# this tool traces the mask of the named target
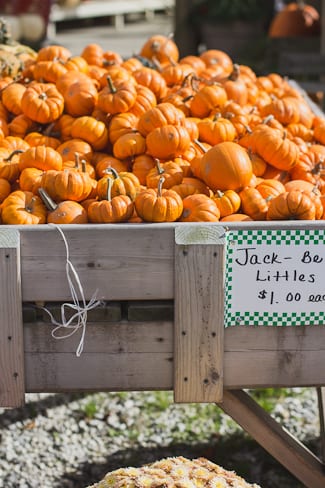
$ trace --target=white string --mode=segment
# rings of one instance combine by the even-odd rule
[[[83,350],[86,331],[87,319],[87,312],[95,308],[101,304],[101,300],[96,300],[97,289],[87,304],[82,286],[78,274],[69,257],[69,247],[65,236],[61,228],[55,224],[51,223],[50,225],[55,227],[61,235],[65,245],[66,251],[66,274],[73,303],[63,303],[61,306],[61,322],[57,321],[52,314],[46,307],[42,307],[49,315],[52,323],[56,325],[51,334],[54,339],[64,339],[70,337],[81,328],[82,330],[80,341],[76,352],[76,356],[79,357]],[[66,315],[66,308],[77,311],[67,320]],[[63,329],[67,330],[65,334],[56,334]],[[81,299],[81,300],[78,300],[78,292]],[[80,301],[83,303],[80,305]]]

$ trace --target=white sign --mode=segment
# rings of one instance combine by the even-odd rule
[[[259,230],[230,232],[227,238],[227,262],[225,314],[226,325],[250,324],[255,325],[289,325],[316,324],[325,323],[325,230],[319,230]]]

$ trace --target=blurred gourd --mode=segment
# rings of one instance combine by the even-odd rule
[[[32,60],[36,59],[37,53],[32,48],[17,41],[12,38],[10,26],[5,19],[0,19],[0,74],[2,77],[9,76],[14,78],[22,72],[26,64]]]
[[[275,16],[270,24],[269,33],[269,37],[273,38],[313,36],[319,35],[320,31],[320,16],[316,8],[303,1],[299,1],[295,2],[292,2],[284,6]]]

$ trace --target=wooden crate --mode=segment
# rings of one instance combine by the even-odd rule
[[[0,405],[8,407],[23,406],[25,392],[173,390],[175,402],[214,402],[226,411],[309,488],[322,488],[325,484],[322,461],[290,436],[243,391],[247,388],[308,386],[319,387],[325,384],[325,324],[302,327],[224,327],[225,232],[229,229],[319,229],[325,233],[325,221],[272,223],[268,222],[230,223],[226,229],[222,224],[132,224],[61,226],[68,245],[70,259],[77,271],[87,302],[95,294],[104,304],[89,312],[83,351],[78,357],[76,352],[80,339],[81,330],[69,338],[58,340],[52,337],[53,326],[42,306],[49,307],[72,301],[66,273],[66,249],[62,235],[55,226],[0,226],[0,306],[0,361],[2,374],[0,378]],[[138,301],[150,309],[150,304],[172,304],[173,312],[170,317],[159,312],[144,320],[134,320],[127,311]]]

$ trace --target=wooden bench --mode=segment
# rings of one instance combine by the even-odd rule
[[[122,29],[124,26],[124,19],[126,15],[134,13],[144,14],[148,21],[152,20],[155,12],[161,10],[166,10],[174,7],[174,0],[119,0],[118,2],[110,0],[104,1],[89,0],[91,1],[82,2],[78,5],[74,7],[63,7],[56,4],[52,6],[50,17],[50,25],[51,35],[55,34],[56,23],[61,22],[82,19],[87,19],[105,17],[112,17],[116,29]]]

